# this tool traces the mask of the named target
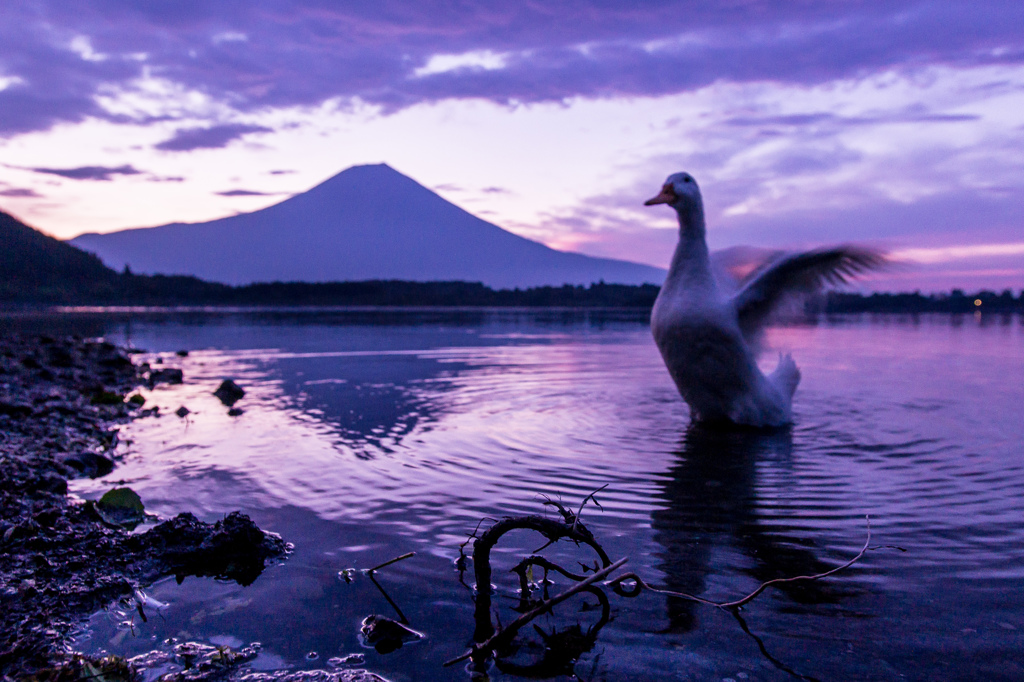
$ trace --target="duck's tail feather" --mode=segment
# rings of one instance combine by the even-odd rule
[[[786,355],[780,354],[779,362],[777,367],[768,378],[787,398],[791,399],[801,379],[801,375],[791,355],[787,353]]]

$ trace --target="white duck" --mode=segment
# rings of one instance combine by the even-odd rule
[[[847,245],[776,258],[749,276],[735,293],[724,291],[716,278],[705,238],[705,219],[700,191],[693,177],[686,172],[670,175],[659,194],[644,205],[668,204],[678,212],[681,233],[665,280],[653,308],[651,322],[653,336],[677,388],[690,407],[694,420],[727,422],[758,427],[779,427],[792,422],[791,401],[801,375],[790,355],[782,356],[775,371],[765,377],[756,364],[757,340],[771,312],[790,295],[813,292],[826,283],[842,283],[853,275],[882,264],[885,257],[874,251]]]

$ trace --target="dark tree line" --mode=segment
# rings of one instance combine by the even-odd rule
[[[973,294],[965,294],[961,289],[955,289],[948,293],[937,294],[905,293],[874,293],[869,295],[841,292],[831,292],[822,298],[809,302],[808,312],[845,313],[964,313],[979,311],[986,313],[1001,313],[1024,312],[1024,292],[1015,298],[1009,289],[999,293],[984,290]]]
[[[421,282],[390,280],[315,283],[297,282],[275,282],[233,286],[201,280],[192,276],[138,275],[127,269],[119,273],[106,266],[94,255],[41,233],[0,211],[0,304],[43,305],[129,305],[152,306],[200,305],[223,306],[425,306],[508,307],[613,307],[651,309],[660,288],[654,285],[632,286],[600,282],[585,286],[568,285],[496,290],[477,282]],[[1009,289],[999,294],[986,290],[969,295],[958,289],[947,294],[879,293],[868,295],[832,292],[807,302],[808,313],[909,313],[1024,312],[1024,292],[1015,298]]]

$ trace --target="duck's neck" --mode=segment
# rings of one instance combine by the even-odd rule
[[[713,287],[714,283],[707,244],[703,208],[697,203],[677,209],[680,225],[680,237],[671,262],[665,285],[667,287],[681,287],[691,290]]]

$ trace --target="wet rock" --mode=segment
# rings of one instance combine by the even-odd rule
[[[109,474],[113,470],[114,464],[112,459],[104,455],[88,451],[71,453],[62,453],[57,456],[57,461],[69,469],[71,473],[81,477],[95,478]]]
[[[188,357],[190,351],[182,349],[184,350],[180,350],[176,351],[176,355],[180,357]]]
[[[247,516],[238,512],[234,512],[213,524],[203,523],[190,513],[184,513],[151,529],[144,534],[130,537],[126,546],[136,551],[145,551],[155,558],[150,571],[162,574],[209,576],[233,580],[243,585],[250,585],[270,561],[285,555],[289,547],[278,535],[264,532]]]
[[[245,391],[236,383],[231,379],[225,379],[213,394],[226,406],[231,407],[245,395]]]
[[[54,346],[49,348],[48,353],[48,361],[51,366],[62,368],[69,368],[75,366],[76,362],[76,357],[68,348],[61,346]]]
[[[174,384],[183,384],[183,373],[181,369],[175,368],[167,368],[153,371],[149,374],[149,383],[151,387],[161,383]]]
[[[184,406],[180,406],[175,412],[176,415],[181,418],[185,418],[185,417],[192,412],[188,408]]]
[[[67,482],[64,478],[57,474],[52,472],[44,472],[43,474],[27,478],[26,483],[23,489],[27,493],[38,493],[43,492],[64,495],[67,491]]]
[[[14,417],[30,416],[33,412],[33,407],[30,405],[12,402],[8,402],[0,400],[0,415],[8,415]]]
[[[232,407],[232,408],[228,410],[227,414],[232,417],[236,417],[244,414],[244,410],[236,407]]]
[[[328,671],[324,670],[280,671],[267,673],[257,672],[247,672],[240,677],[229,676],[228,680],[237,679],[241,682],[388,682],[385,678],[362,669]]]
[[[181,682],[190,681],[233,679],[232,673],[238,674],[243,672],[240,667],[258,656],[259,648],[253,645],[235,650],[228,647],[216,647],[196,642],[183,642],[174,646],[170,651],[156,650],[130,659],[126,662],[132,675],[131,679],[170,679]]]
[[[99,390],[92,395],[91,402],[95,405],[118,405],[124,402],[124,395],[113,391]]]
[[[361,627],[361,632],[367,644],[374,647],[377,652],[383,654],[390,653],[402,647],[404,643],[419,640],[423,635],[392,619],[379,615],[370,615],[363,620]]]
[[[327,662],[329,667],[337,667],[351,665],[360,665],[365,662],[365,658],[364,654],[359,653],[355,653],[340,657],[336,657],[330,658]]]
[[[384,678],[361,669],[337,670],[315,670],[256,672],[245,665],[257,657],[260,649],[257,643],[237,649],[226,647],[215,647],[196,642],[186,642],[174,645],[171,650],[156,650],[124,661],[132,677],[105,677],[112,682],[131,679],[159,680],[179,682],[221,681],[234,682],[389,682]],[[80,676],[67,679],[84,679]]]
[[[61,518],[61,513],[59,509],[51,507],[38,511],[33,515],[32,520],[41,527],[50,528],[54,526],[59,518]],[[42,559],[45,561],[45,557],[36,557]]]
[[[118,354],[99,360],[99,365],[106,368],[125,369],[132,366],[131,360],[123,355]]]

